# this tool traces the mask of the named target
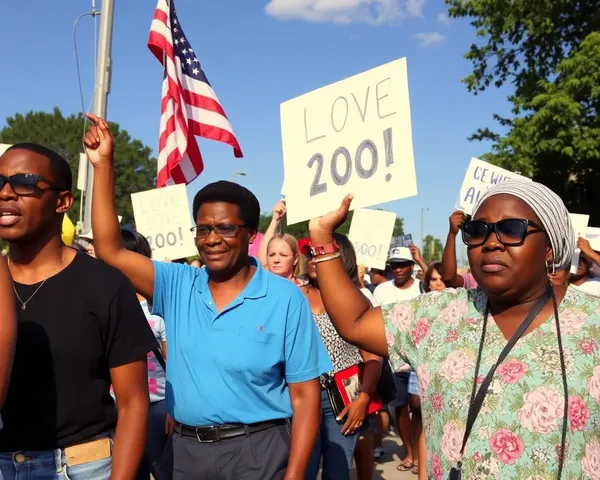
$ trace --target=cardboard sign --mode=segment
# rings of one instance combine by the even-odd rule
[[[406,59],[400,59],[303,95],[280,105],[288,225],[322,215],[338,207],[346,194],[354,193],[353,208],[365,207],[416,195],[417,187],[413,152]]]
[[[406,234],[404,235],[396,236],[392,237],[390,248],[397,247],[409,247],[413,242],[412,238],[412,234]]]
[[[1,144],[0,142],[0,155],[2,155],[6,150],[12,146],[11,144]]]
[[[575,236],[576,242],[579,237],[586,238],[589,220],[589,215],[577,214],[570,214],[572,224],[575,232]],[[572,258],[570,273],[573,274],[577,273],[581,250],[577,247]]]
[[[385,266],[395,223],[397,217],[395,213],[391,212],[375,210],[359,209],[354,212],[350,228],[348,237],[353,244],[356,252],[357,260],[357,264],[372,268],[385,269]]]
[[[586,233],[586,238],[590,243],[590,245],[594,251],[600,251],[600,228],[592,227],[588,227]]]
[[[193,235],[190,229],[193,225],[191,220],[186,185],[176,185],[162,188],[131,194],[134,215],[137,230],[147,238],[152,249],[154,259],[159,261],[180,259],[196,255],[198,253]]]
[[[531,179],[502,168],[480,160],[476,158],[472,158],[466,173],[460,190],[459,197],[456,208],[468,214],[472,214],[475,207],[484,193],[490,188],[509,179],[519,179],[531,181]]]

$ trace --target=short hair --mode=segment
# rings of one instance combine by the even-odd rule
[[[430,292],[430,284],[432,277],[434,271],[437,271],[441,276],[442,272],[442,267],[443,267],[441,262],[436,262],[434,263],[430,264],[425,275],[423,283],[424,285],[425,292]]]
[[[71,169],[69,164],[66,159],[56,152],[47,147],[34,143],[25,142],[15,144],[8,148],[6,152],[13,150],[24,150],[42,155],[50,161],[50,166],[52,177],[56,187],[64,191],[72,191],[72,184],[73,182]]]
[[[148,258],[152,258],[152,251],[150,246],[146,238],[138,232],[132,229],[128,228],[121,229],[121,234],[123,242],[124,247],[128,250],[142,255]]]
[[[359,286],[356,253],[353,245],[345,235],[338,233],[334,233],[334,238],[339,247],[342,261],[345,271],[355,285]]]
[[[193,211],[194,221],[197,221],[198,212],[203,204],[221,202],[233,204],[237,206],[239,211],[239,217],[246,227],[258,229],[260,214],[260,206],[257,198],[251,191],[240,185],[234,182],[224,181],[218,181],[209,184],[204,187],[195,195],[193,203]]]

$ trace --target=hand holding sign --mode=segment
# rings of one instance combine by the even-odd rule
[[[341,205],[337,209],[325,214],[324,216],[314,218],[309,221],[309,231],[311,242],[316,245],[328,243],[333,241],[333,235],[336,229],[343,224],[347,217],[353,199],[353,195],[347,195],[342,201]]]
[[[415,195],[417,191],[412,144],[406,60],[401,59],[293,99],[281,105],[281,119],[286,198],[288,205],[288,223],[293,224],[309,218],[321,215],[336,207],[345,195],[351,192],[356,196],[355,207],[364,207]]]

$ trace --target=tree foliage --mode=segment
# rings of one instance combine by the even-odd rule
[[[282,225],[282,231],[292,235],[298,239],[308,237],[308,221],[288,226],[284,221]],[[262,233],[266,231],[272,219],[272,214],[262,214],[259,223],[259,229]],[[353,212],[350,212],[346,221],[338,228],[337,232],[348,235],[352,219]],[[393,234],[395,236],[404,234],[403,227],[403,219],[398,217],[397,216]]]
[[[492,153],[485,155],[484,159],[514,171],[520,171],[543,183],[560,195],[572,212],[590,213],[594,222],[600,221],[600,168],[600,120],[598,116],[600,109],[600,32],[594,32],[585,41],[557,66],[557,77],[551,81],[540,80],[538,87],[539,93],[530,100],[518,98],[520,108],[528,113],[514,119],[512,127],[508,134],[494,145]]]
[[[60,153],[69,163],[73,172],[75,201],[69,216],[74,222],[78,217],[80,198],[80,193],[75,187],[79,166],[79,154],[83,152],[82,140],[84,123],[81,114],[64,117],[58,108],[54,108],[53,113],[41,112],[30,112],[25,115],[17,114],[7,119],[7,126],[0,131],[0,143],[12,144],[20,142],[32,142],[44,145]],[[115,192],[118,212],[126,219],[132,219],[133,215],[130,194],[154,188],[156,176],[156,159],[151,156],[151,149],[140,141],[130,137],[126,130],[122,130],[117,123],[108,122],[115,139]]]
[[[442,256],[444,247],[440,239],[436,238],[429,234],[424,238],[423,243],[422,251],[421,253],[424,260],[428,265],[434,262],[441,261]]]

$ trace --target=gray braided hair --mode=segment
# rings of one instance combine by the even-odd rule
[[[478,211],[484,201],[495,195],[506,194],[514,196],[522,200],[530,206],[540,220],[548,236],[553,253],[553,271],[562,270],[569,266],[576,247],[575,233],[568,210],[559,196],[547,187],[539,183],[516,179],[510,179],[493,187],[484,193],[474,210],[473,215]]]

